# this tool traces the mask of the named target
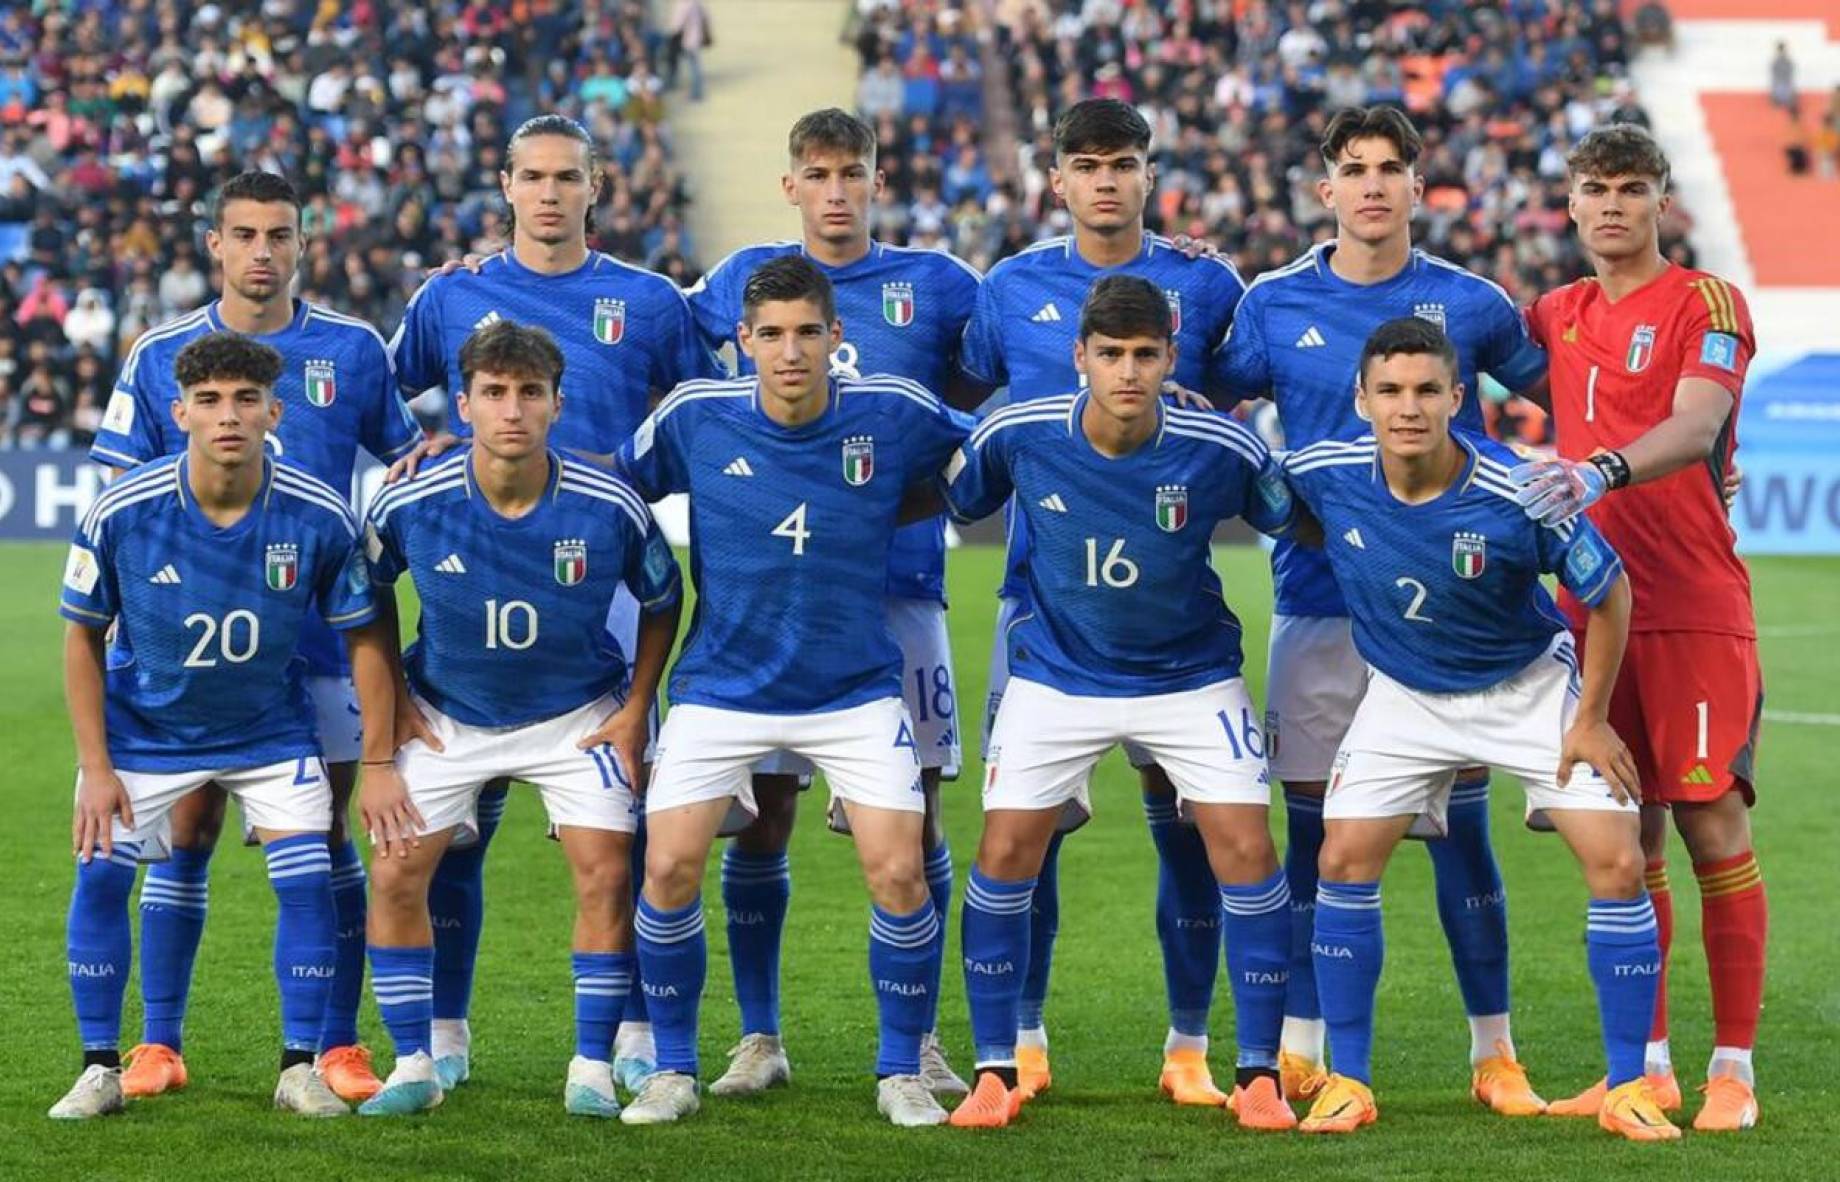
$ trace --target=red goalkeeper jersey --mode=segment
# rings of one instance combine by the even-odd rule
[[[1631,630],[1710,632],[1752,637],[1756,634],[1747,569],[1735,553],[1733,532],[1723,502],[1722,485],[1736,449],[1737,404],[1755,343],[1749,312],[1739,291],[1713,274],[1672,265],[1646,285],[1613,303],[1595,279],[1585,279],[1543,295],[1528,312],[1531,334],[1548,351],[1551,395],[1560,454],[1573,460],[1624,447],[1671,415],[1677,383],[1688,376],[1709,379],[1732,393],[1732,410],[1708,459],[1663,478],[1609,493],[1588,514],[1624,561],[1635,594]]]

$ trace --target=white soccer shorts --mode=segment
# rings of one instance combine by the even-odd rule
[[[1073,828],[1091,816],[1090,779],[1094,765],[1113,746],[1133,742],[1165,770],[1184,804],[1268,804],[1271,786],[1258,716],[1241,677],[1187,691],[1127,698],[1075,696],[1020,677],[1010,681],[999,710],[986,760],[983,809],[1067,810],[1060,827]]]
[[[1636,802],[1618,803],[1603,778],[1586,763],[1574,764],[1568,785],[1561,787],[1555,782],[1561,742],[1577,710],[1576,661],[1570,633],[1560,633],[1546,652],[1509,679],[1481,691],[1438,694],[1411,689],[1376,670],[1332,770],[1324,805],[1325,821],[1423,814],[1441,834],[1447,831],[1446,812],[1450,790],[1459,769],[1478,764],[1497,767],[1518,777],[1525,788],[1527,811],[1563,809],[1635,812]]]
[[[1010,677],[1008,662],[1008,636],[1021,611],[1021,600],[1009,597],[1001,597],[999,603],[989,663],[988,689],[985,707],[981,754],[988,764],[995,724]]]
[[[886,622],[903,655],[902,694],[912,720],[921,766],[939,769],[943,780],[955,780],[960,773],[961,753],[956,686],[945,606],[934,600],[892,597],[885,600]],[[810,761],[782,750],[768,755],[754,767],[757,774],[799,775],[807,788],[814,770]]]
[[[306,684],[316,715],[316,726],[323,758],[329,764],[352,763],[361,760],[362,730],[359,706],[353,685],[349,677],[315,676],[307,679]]]
[[[501,728],[476,727],[456,721],[419,698],[416,703],[445,749],[438,753],[419,739],[408,742],[396,755],[396,768],[424,822],[420,832],[425,835],[457,828],[456,845],[477,840],[476,802],[486,782],[502,778],[526,782],[537,788],[552,826],[569,826],[631,833],[637,829],[639,806],[630,786],[630,773],[606,744],[583,751],[576,745],[620,708],[621,698],[609,694],[573,711],[531,724]]]
[[[827,780],[832,800],[891,810],[923,812],[919,759],[906,706],[900,698],[890,697],[841,710],[789,715],[753,713],[695,704],[674,705],[666,717],[645,802],[647,813],[731,797],[742,816],[732,812],[722,829],[726,834],[758,812],[751,781],[755,766],[769,751],[785,750],[808,760]]]
[[[1269,644],[1265,732],[1268,738],[1271,775],[1282,783],[1326,782],[1344,737],[1367,689],[1368,669],[1353,644],[1351,621],[1345,617],[1310,617],[1274,615]]]
[[[178,801],[207,783],[216,783],[239,803],[246,833],[258,828],[282,832],[328,832],[332,819],[332,796],[324,764],[318,756],[305,756],[253,768],[200,770],[175,773],[116,771],[128,794],[135,822],[131,830],[116,816],[111,827],[114,842],[141,842],[141,861],[159,861],[171,856],[170,812]]]

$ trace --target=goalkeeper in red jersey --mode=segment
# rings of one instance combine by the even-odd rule
[[[1664,852],[1669,811],[1690,855],[1699,884],[1716,1030],[1704,1105],[1693,1123],[1700,1130],[1748,1129],[1758,1121],[1751,1056],[1762,998],[1767,907],[1748,822],[1763,692],[1748,572],[1736,552],[1721,490],[1735,451],[1739,400],[1756,339],[1740,292],[1714,275],[1670,263],[1659,251],[1657,227],[1668,202],[1669,162],[1646,130],[1615,124],[1586,135],[1569,154],[1570,212],[1596,274],[1540,297],[1528,313],[1532,333],[1548,352],[1551,396],[1560,458],[1513,470],[1528,514],[1550,523],[1585,511],[1626,563],[1635,594],[1628,649],[1610,706],[1610,723],[1635,752],[1643,791],[1643,841],[1665,963],[1673,919]],[[1645,1062],[1647,1079],[1664,1108],[1681,1103],[1668,1049],[1665,974]],[[1602,1084],[1548,1109],[1557,1115],[1597,1115]],[[1565,607],[1582,634],[1583,613],[1574,601]]]

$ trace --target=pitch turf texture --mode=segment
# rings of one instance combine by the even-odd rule
[[[1008,1131],[893,1130],[873,1110],[873,1004],[865,969],[867,905],[852,853],[808,797],[792,852],[794,891],[784,962],[784,1028],[795,1084],[753,1101],[713,1101],[683,1126],[643,1130],[564,1116],[560,1089],[571,1048],[570,888],[533,792],[516,792],[488,862],[486,927],[475,1007],[474,1079],[426,1118],[311,1123],[270,1111],[279,1025],[269,959],[274,908],[259,856],[226,842],[214,867],[210,921],[198,964],[187,1049],[192,1085],[180,1094],[131,1104],[127,1116],[71,1127],[42,1117],[79,1068],[63,965],[72,758],[59,687],[59,622],[51,615],[63,548],[15,545],[0,551],[0,734],[10,835],[1,869],[5,1071],[0,1074],[0,1178],[454,1178],[715,1177],[1110,1178],[1831,1178],[1840,1173],[1832,1068],[1840,1003],[1840,947],[1832,920],[1840,828],[1831,785],[1840,560],[1763,560],[1752,563],[1771,709],[1829,721],[1765,724],[1756,841],[1772,899],[1770,972],[1758,1059],[1763,1125],[1744,1136],[1694,1136],[1674,1146],[1630,1146],[1581,1121],[1499,1119],[1468,1098],[1467,1033],[1433,905],[1428,858],[1407,845],[1386,878],[1387,948],[1375,1053],[1381,1123],[1350,1139],[1242,1133],[1222,1111],[1174,1108],[1155,1091],[1165,1006],[1152,914],[1155,868],[1134,776],[1116,753],[1100,767],[1096,819],[1068,844],[1062,863],[1063,921],[1048,1009],[1056,1084]],[[1523,829],[1519,791],[1498,781],[1492,817],[1511,902],[1515,1035],[1536,1087],[1550,1098],[1584,1086],[1602,1071],[1595,1012],[1582,952],[1583,887],[1558,839]],[[969,756],[975,756],[1000,563],[997,550],[973,547],[951,555],[952,629]],[[1711,1035],[1695,886],[1676,839],[1675,1052],[1684,1084],[1699,1079]],[[713,858],[709,878],[711,969],[701,1031],[705,1079],[719,1072],[737,1031]],[[1257,550],[1220,551],[1229,600],[1246,620],[1250,678],[1261,682],[1270,581]],[[979,834],[976,758],[946,795],[946,814],[961,886]],[[953,907],[941,1034],[961,1071],[971,1066]],[[1230,1081],[1231,1006],[1222,980],[1214,1012],[1217,1072]],[[367,997],[362,1030],[387,1070],[387,1042]],[[131,1043],[140,1019],[133,985],[124,1028]]]

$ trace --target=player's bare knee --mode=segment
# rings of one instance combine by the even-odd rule
[[[1752,842],[1748,808],[1741,793],[1735,789],[1711,801],[1675,804],[1673,809],[1675,824],[1693,862],[1697,864],[1718,861],[1736,856],[1751,848]]]
[[[865,857],[864,872],[868,890],[875,905],[895,914],[909,914],[919,909],[929,896],[918,851],[894,853],[871,860]]]
[[[1338,882],[1369,882],[1378,880],[1385,866],[1386,852],[1373,850],[1369,843],[1351,835],[1337,832],[1337,828],[1332,824],[1326,829],[1324,842],[1319,855],[1318,868],[1320,878],[1325,881]]]
[[[370,881],[370,910],[399,916],[411,913],[417,908],[426,905],[428,884],[432,876],[432,866],[422,868],[403,858],[378,857],[373,859],[369,873]]]
[[[679,857],[669,851],[652,846],[647,851],[644,885],[642,891],[644,898],[655,907],[672,910],[686,906],[696,898],[701,887],[702,860]]]
[[[1639,847],[1632,846],[1605,852],[1588,860],[1582,869],[1593,898],[1632,899],[1639,897],[1645,888],[1644,872],[1646,859]]]

